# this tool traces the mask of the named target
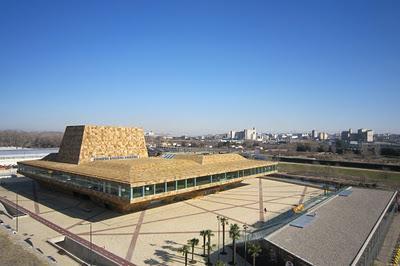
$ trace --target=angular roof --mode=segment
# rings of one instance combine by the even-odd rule
[[[82,125],[80,126],[67,126],[60,146],[59,153],[55,156],[53,160],[58,162],[78,164],[82,163],[89,162],[96,158],[127,156],[148,157],[145,141],[143,129],[139,128],[127,127],[99,126],[89,125]]]
[[[309,263],[313,265],[350,265],[358,254],[364,243],[385,209],[394,195],[394,192],[388,191],[356,188],[352,188],[352,193],[346,196],[336,196],[320,206],[317,205],[314,209],[308,212],[315,212],[315,218],[302,228],[293,226],[289,224],[278,230],[264,239]]]
[[[237,154],[215,154],[213,155],[177,155],[171,159],[167,159],[156,157],[120,160],[105,160],[86,162],[79,164],[71,164],[44,160],[24,161],[19,164],[34,166],[56,171],[61,171],[113,181],[131,184],[139,186],[148,183],[154,183],[172,180],[189,178],[245,169],[271,165],[277,163],[247,159]]]

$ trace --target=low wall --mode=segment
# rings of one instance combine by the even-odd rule
[[[63,236],[47,241],[51,244],[55,246],[55,247],[64,251],[71,257],[79,263],[83,263],[87,265],[112,266],[116,266],[118,265],[116,262],[112,261],[98,253],[66,236]]]
[[[11,219],[13,219],[17,217],[22,217],[27,215],[19,209],[18,210],[12,206],[11,206],[5,202],[3,202],[0,198],[0,213],[3,213]]]

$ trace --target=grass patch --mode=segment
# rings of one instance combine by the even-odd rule
[[[283,172],[302,175],[308,175],[319,176],[334,177],[343,178],[348,177],[361,178],[365,178],[371,180],[375,180],[380,181],[387,180],[400,182],[400,172],[384,171],[378,170],[362,169],[354,168],[340,167],[321,165],[308,164],[290,163],[281,163],[281,161],[278,165],[278,171]]]

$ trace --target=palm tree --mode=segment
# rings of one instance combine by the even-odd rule
[[[182,248],[181,247],[178,251],[185,256],[185,266],[187,266],[187,261],[188,257],[189,247],[187,245],[183,245]]]
[[[224,254],[223,255],[227,254],[225,250],[225,226],[228,225],[228,219],[225,217],[221,217],[220,220],[220,222],[222,226],[222,250],[220,254]]]
[[[248,253],[252,256],[253,260],[253,266],[255,266],[255,262],[256,256],[257,258],[260,254],[262,250],[259,244],[250,244],[248,249]]]
[[[198,245],[199,243],[199,239],[195,238],[191,238],[193,239],[188,240],[188,245],[190,245],[192,250],[191,254],[192,252],[192,254],[190,263],[193,264],[197,263],[196,262],[194,259],[194,247]]]
[[[231,224],[230,227],[229,234],[230,238],[231,236],[233,249],[232,256],[232,261],[229,263],[232,265],[236,265],[236,239],[237,241],[240,237],[240,230],[238,225],[236,224]]]
[[[200,232],[200,236],[204,237],[203,238],[203,255],[201,256],[205,257],[206,240],[207,235],[208,231],[207,233],[208,230],[203,230],[201,231]]]
[[[207,245],[207,257],[208,255],[207,265],[212,265],[211,261],[210,260],[210,255],[212,247],[211,244],[211,236],[214,236],[214,233],[213,235],[212,230],[206,230],[207,232],[207,236],[208,240]]]

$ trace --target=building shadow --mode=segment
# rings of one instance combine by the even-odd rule
[[[70,217],[88,221],[89,222],[97,222],[124,215],[126,213],[121,213],[107,207],[107,205],[92,201],[88,196],[82,194],[72,193],[48,186],[45,186],[35,180],[28,177],[20,177],[7,180],[1,180],[0,187],[32,201],[35,209],[29,208],[29,210],[38,214],[45,214],[53,212],[59,212]],[[138,209],[129,213],[139,212],[143,210],[155,208],[192,199],[194,197],[184,197],[174,196],[174,198],[166,200],[153,200],[142,209]],[[198,197],[203,197],[225,191],[240,187],[249,186],[249,184],[238,182],[216,189],[200,191]],[[39,210],[41,205],[45,206],[46,210]],[[10,197],[8,199],[15,202],[15,198]],[[24,199],[20,198],[21,202]]]
[[[20,177],[16,179],[2,180],[0,188],[14,193],[18,195],[19,201],[22,207],[24,206],[22,197],[29,199],[33,202],[34,208],[29,208],[27,209],[38,214],[45,214],[53,212],[59,212],[70,217],[85,220],[89,222],[97,222],[123,215],[123,214],[117,212],[99,205],[87,198],[64,193],[50,188],[46,186],[42,186],[34,180],[27,177]],[[9,196],[7,200],[16,201],[16,197]],[[45,206],[46,210],[40,210],[39,205]]]

